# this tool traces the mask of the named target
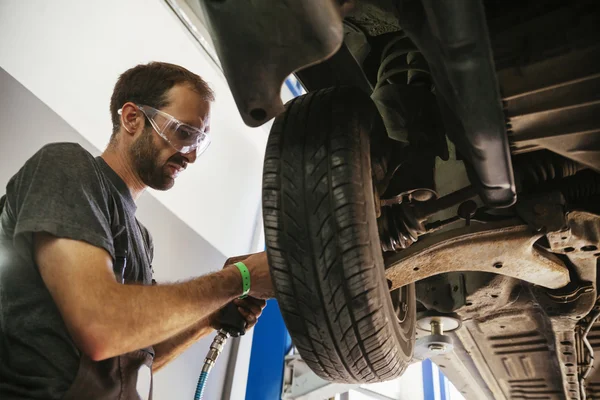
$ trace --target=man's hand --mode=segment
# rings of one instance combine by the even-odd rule
[[[266,252],[262,252],[253,254],[231,258],[227,260],[226,265],[230,265],[240,261],[244,263],[250,272],[251,282],[251,286],[249,296],[259,299],[268,299],[274,297],[274,291],[271,279],[269,267]]]
[[[237,299],[233,300],[239,311],[246,321],[246,330],[251,329],[256,323],[266,305],[265,299],[274,297],[274,290],[272,284],[266,252],[255,253],[255,254],[239,256],[230,258],[225,262],[225,268],[237,269],[233,264],[237,262],[243,262],[246,266],[250,274],[251,283],[249,296],[244,299]],[[219,310],[209,316],[209,325],[213,328],[217,330],[221,328],[219,317]],[[240,287],[240,295],[242,288]]]
[[[257,322],[266,304],[266,300],[249,297],[247,298],[234,300],[233,303],[237,306],[240,313],[246,321],[246,330],[250,330]],[[219,320],[219,310],[209,317],[209,323],[212,328],[216,330],[220,329],[221,327]]]

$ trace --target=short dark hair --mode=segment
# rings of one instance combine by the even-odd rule
[[[117,111],[127,102],[147,105],[156,109],[160,109],[168,105],[167,93],[174,85],[186,83],[207,101],[214,102],[214,93],[207,83],[199,76],[180,66],[162,62],[149,62],[151,63],[138,65],[121,74],[114,88],[110,103],[110,110],[113,127],[111,142],[113,141],[120,127],[120,118]]]

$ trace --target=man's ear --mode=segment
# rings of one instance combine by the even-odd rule
[[[143,122],[143,116],[141,111],[134,103],[128,102],[123,105],[121,112],[121,124],[127,133],[133,136],[138,129],[141,120]]]

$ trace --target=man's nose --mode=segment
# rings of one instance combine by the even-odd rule
[[[197,157],[197,149],[194,149],[187,153],[181,153],[182,155],[187,161],[190,164],[194,163]]]

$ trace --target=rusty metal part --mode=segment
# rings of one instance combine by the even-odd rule
[[[592,282],[581,282],[580,284],[576,284],[573,282],[571,282],[564,288],[553,290],[548,290],[547,295],[554,301],[558,303],[570,303],[576,301],[581,298],[584,294],[594,292],[594,287]],[[571,288],[571,284],[573,285]]]
[[[342,11],[337,1],[331,0],[273,0],[269,1],[201,1],[209,23],[211,34],[226,77],[243,120],[248,126],[259,126],[284,110],[280,95],[281,85],[289,74],[305,66],[317,63],[333,55],[340,47],[343,40]]]
[[[465,277],[463,273],[457,272],[453,272],[434,276],[420,281],[415,284],[417,300],[431,312],[437,312],[446,315],[463,306],[466,302],[465,287]]]
[[[564,214],[565,201],[563,195],[559,192],[552,192],[522,197],[516,207],[517,212],[534,230],[548,232],[546,236],[550,245],[549,252],[566,255],[573,265],[575,270],[571,272],[571,282],[562,289],[547,291],[548,297],[557,303],[570,303],[576,301],[584,294],[594,292],[595,274],[589,275],[590,271],[594,271],[596,259],[595,252],[600,244],[600,216],[579,210]],[[576,314],[582,314],[579,310]]]
[[[361,1],[353,2],[353,8],[349,10],[347,18],[359,26],[370,36],[376,36],[401,30],[398,20],[395,16],[393,2],[388,0],[363,0]]]
[[[552,252],[566,255],[572,262],[578,264],[585,263],[585,268],[594,268],[596,264],[596,260],[600,254],[600,216],[595,214],[583,211],[572,211],[567,213],[566,218],[566,230],[548,233],[547,236],[550,244],[550,248]]]
[[[476,189],[472,186],[466,187],[451,193],[436,200],[432,200],[428,202],[419,205],[417,212],[417,218],[426,218],[438,212],[454,206],[474,197],[477,195]]]
[[[560,232],[567,229],[564,210],[565,202],[563,195],[559,192],[546,193],[530,195],[524,195],[520,197],[516,207],[517,214],[528,223],[530,227],[538,231],[549,232]]]
[[[585,381],[589,376],[592,371],[594,364],[594,350],[590,343],[588,336],[593,326],[596,322],[600,316],[600,310],[597,306],[592,314],[588,316],[584,322],[582,331],[581,335],[581,339],[585,347],[588,352],[588,359],[579,375],[579,381],[582,398],[585,399],[586,397],[586,392]]]
[[[594,395],[598,382],[598,376],[592,375],[586,380],[588,387],[583,387],[579,378],[591,361],[587,355],[591,347],[600,348],[600,344],[597,339],[598,333],[594,333],[594,338],[586,344],[582,334],[583,329],[576,329],[577,325],[588,328],[590,317],[584,318],[592,309],[599,310],[598,306],[594,307],[597,297],[597,289],[595,285],[597,278],[597,259],[600,254],[593,248],[600,246],[600,216],[585,211],[571,211],[563,217],[563,229],[548,233],[547,237],[550,251],[563,255],[569,259],[572,281],[562,289],[554,290],[532,287],[531,291],[540,306],[548,316],[555,339],[556,355],[560,365],[561,381],[565,392],[575,399],[585,398],[585,391]]]
[[[548,314],[552,316],[557,315],[570,317],[575,320],[590,312],[596,301],[596,291],[595,284],[597,277],[596,271],[597,259],[600,254],[597,250],[600,245],[600,216],[595,214],[583,211],[570,211],[563,218],[563,228],[546,234],[549,246],[548,251],[565,256],[569,261],[571,282],[563,288],[556,290],[547,290],[535,289],[534,293]]]
[[[560,259],[535,247],[534,243],[541,237],[541,233],[531,232],[530,228],[519,220],[511,220],[503,222],[491,223],[478,228],[472,226],[445,232],[425,239],[399,253],[386,257],[386,278],[392,282],[391,290],[396,288],[437,274],[458,271],[474,271],[491,272],[508,276],[530,282],[543,287],[555,289],[565,286],[569,281],[569,271]]]
[[[398,204],[415,201],[420,202],[433,201],[437,200],[439,196],[434,190],[426,188],[419,188],[406,191],[401,193],[391,198],[387,199],[381,199],[381,206],[391,206],[395,204]]]

